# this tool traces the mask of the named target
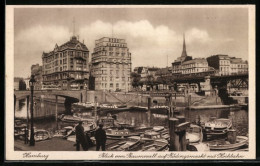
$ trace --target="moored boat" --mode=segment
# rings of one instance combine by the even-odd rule
[[[122,129],[114,128],[110,128],[106,130],[106,134],[108,138],[113,139],[122,139],[132,136],[136,136],[141,134],[138,132],[133,132],[128,129]]]
[[[115,142],[107,146],[106,149],[109,151],[134,151],[139,147],[141,143],[140,141],[140,137],[136,136],[131,136],[127,138],[126,139]]]
[[[237,136],[236,138],[236,142],[233,144],[232,145],[229,141],[225,140],[221,139],[223,140],[216,140],[208,142],[210,150],[217,151],[228,150],[232,150],[230,151],[238,149],[243,146],[247,144],[248,144],[248,137],[242,136]]]
[[[163,134],[152,130],[149,130],[145,132],[144,133],[141,137],[141,142],[144,143],[140,145],[142,145],[140,151],[161,151],[165,150],[168,146],[168,141],[161,135]]]
[[[34,137],[35,141],[43,141],[51,138],[51,137],[50,133],[46,130],[42,129],[36,129],[34,132]],[[28,140],[30,140],[30,130],[29,133]]]
[[[230,119],[221,118],[219,119],[214,119],[209,121],[205,123],[204,128],[205,134],[208,135],[221,135],[226,134],[228,130],[232,127],[232,123]]]
[[[197,143],[202,141],[203,140],[203,136],[202,129],[201,127],[197,125],[191,124],[189,128],[186,131],[186,139],[187,139],[189,143]]]

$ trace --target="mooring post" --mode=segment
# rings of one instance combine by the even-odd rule
[[[56,124],[56,129],[58,129],[58,97],[56,94],[55,98],[56,96],[55,104],[56,104],[55,108],[55,112]]]
[[[179,136],[176,134],[175,129],[176,131],[176,127],[179,122],[179,120],[175,118],[170,118],[169,121],[169,128],[170,140],[170,144],[169,151],[179,151],[180,148],[179,143]]]
[[[232,144],[236,143],[236,136],[237,138],[236,130],[234,129],[230,129],[229,131],[228,129],[227,135],[228,141]]]
[[[149,95],[148,100],[148,126],[150,126],[151,121],[150,117],[151,119],[151,107],[150,109],[151,105],[151,98]]]

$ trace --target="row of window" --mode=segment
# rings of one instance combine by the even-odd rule
[[[73,55],[85,58],[88,58],[88,55],[85,51],[84,53],[77,51],[78,52],[72,51],[63,51],[65,52],[57,53],[55,55],[44,59],[44,62],[49,63],[55,59],[62,58],[67,58],[67,54],[68,55],[71,57],[75,56]]]

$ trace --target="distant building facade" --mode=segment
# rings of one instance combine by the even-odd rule
[[[230,71],[231,75],[241,74],[248,73],[248,63],[247,61],[243,61],[242,58],[231,57],[230,60]]]
[[[89,70],[89,51],[86,45],[78,40],[75,36],[72,36],[70,40],[59,47],[56,43],[54,50],[48,53],[43,52],[42,57],[42,61],[43,65],[42,68],[43,84],[46,85],[55,86],[62,89],[84,89],[88,88]]]
[[[95,90],[103,90],[118,91],[116,90],[125,91],[129,91],[131,88],[131,82],[130,78],[131,68],[132,63],[131,62],[131,54],[127,45],[125,39],[112,38],[104,37],[95,41],[95,46],[94,51],[92,54],[92,65],[91,72],[93,77],[95,77]]]
[[[230,57],[227,55],[217,54],[219,55],[213,55],[207,58],[208,64],[209,66],[214,68],[214,69],[218,70],[218,74],[222,76],[223,75],[230,75],[231,73],[230,61]]]
[[[36,82],[34,88],[34,90],[41,90],[42,88],[42,66],[41,66],[38,64],[34,65],[32,65],[31,68],[31,75],[32,75],[36,76],[34,78]]]

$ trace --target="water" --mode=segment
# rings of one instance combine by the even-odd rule
[[[184,115],[188,121],[192,122],[196,122],[199,116],[201,122],[206,122],[210,117],[223,118],[227,118],[232,115],[233,122],[233,126],[237,131],[237,135],[248,135],[248,111],[244,110],[236,110],[232,111],[225,109],[215,109],[213,110],[192,110],[190,111],[186,110],[181,112],[181,115]],[[35,120],[34,123],[36,128],[40,129],[44,129],[52,132],[56,130],[66,126],[71,125],[60,121],[56,122],[55,117],[54,118],[56,106],[54,102],[36,100],[35,107],[34,105],[35,110],[34,117],[42,117]],[[124,112],[115,113],[118,121],[123,123],[134,124],[135,126],[148,125],[148,113],[143,111],[126,111]],[[155,126],[157,125],[164,126],[168,126],[168,121],[166,115],[158,114],[151,114],[151,126]],[[26,119],[27,113],[27,105],[26,100],[20,100],[18,106],[15,111],[15,117],[17,118]],[[58,103],[58,113],[60,114],[65,112],[65,108],[63,103]],[[91,111],[89,111],[89,115],[92,115]]]

